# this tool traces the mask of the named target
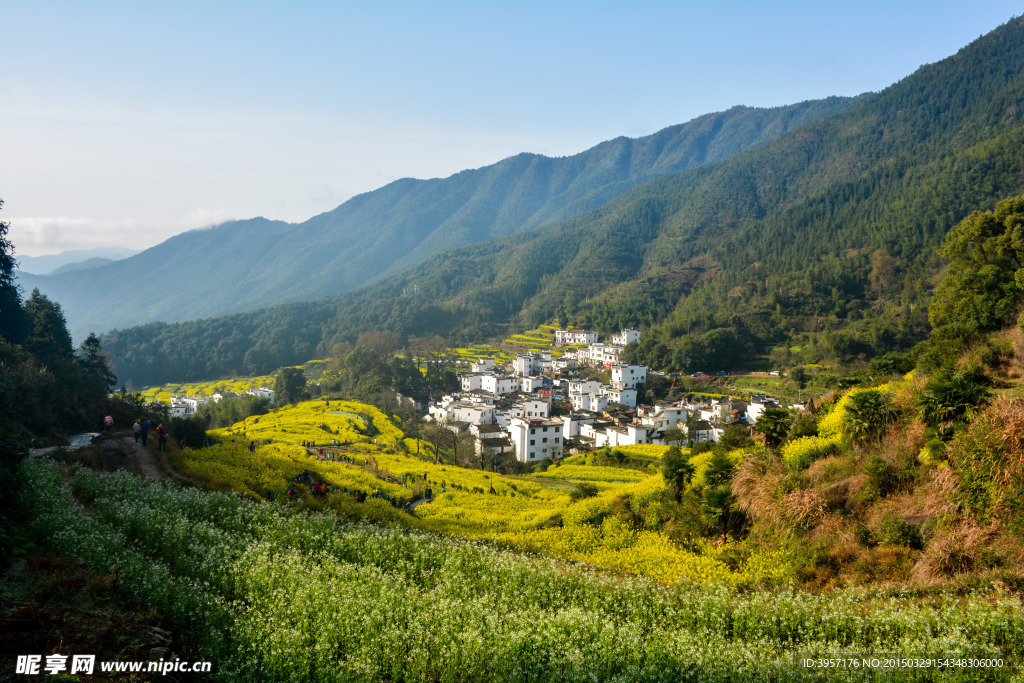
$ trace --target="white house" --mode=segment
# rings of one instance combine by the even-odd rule
[[[556,343],[560,345],[571,344],[575,345],[590,344],[597,342],[599,335],[595,332],[590,332],[580,329],[570,329],[568,330],[557,330],[555,335]]]
[[[610,402],[614,402],[630,408],[635,408],[637,404],[637,391],[633,388],[621,388],[613,385],[604,387],[601,392],[607,397]]]
[[[713,426],[708,422],[704,420],[700,420],[694,424],[692,429],[687,430],[687,436],[689,440],[695,443],[706,442],[717,442],[717,433]]]
[[[593,393],[589,392],[569,393],[569,399],[573,410],[578,411],[588,411],[600,413],[606,410],[609,398],[598,391]]]
[[[763,395],[754,395],[751,399],[747,406],[746,417],[752,422],[756,422],[763,413],[769,407],[779,408],[781,407],[777,399]]]
[[[614,422],[606,421],[593,421],[595,422],[581,424],[579,430],[579,437],[581,441],[589,442],[593,447],[598,448],[607,446],[609,442],[609,436],[608,431],[613,430],[616,426]]]
[[[270,403],[275,403],[275,392],[271,389],[263,387],[254,388],[250,389],[245,393],[259,397],[267,398]],[[215,399],[216,401],[216,394]]]
[[[493,423],[495,410],[493,406],[484,405],[473,403],[463,403],[459,402],[449,407],[447,414],[450,421],[480,425]]]
[[[651,426],[660,431],[674,428],[680,423],[685,423],[689,413],[686,407],[678,403],[664,404],[665,403],[650,407],[640,407],[639,412],[642,423]]]
[[[635,329],[624,329],[619,333],[612,336],[610,340],[612,344],[615,344],[623,347],[630,343],[638,342],[640,338],[640,331]]]
[[[477,439],[475,446],[477,454],[480,455],[485,447],[489,448],[495,454],[502,455],[513,452],[514,447],[506,432],[498,424],[484,424],[482,425],[470,425],[470,431]]]
[[[184,399],[184,397],[172,396],[170,413],[171,417],[177,417],[179,418],[188,417],[196,413],[196,405],[189,402]]]
[[[552,364],[553,370],[562,371],[574,370],[578,368],[578,362],[575,356],[570,357],[564,356],[560,358],[553,360]]]
[[[557,459],[563,456],[562,422],[558,420],[527,420],[517,417],[512,419],[509,428],[509,435],[515,449],[515,457],[521,462],[527,463],[534,462],[547,458]]]
[[[475,373],[469,373],[463,374],[460,378],[462,391],[466,392],[481,389],[483,373]]]
[[[493,357],[488,357],[479,359],[471,363],[471,372],[476,373],[481,373],[495,370],[495,361]]]
[[[550,406],[546,401],[538,400],[526,400],[513,406],[511,412],[512,417],[520,417],[529,420],[547,418],[550,416]]]
[[[602,388],[599,382],[595,380],[574,379],[569,381],[568,397],[573,409],[577,411],[584,410],[596,412],[602,412],[607,404],[607,400],[603,395]]]
[[[647,370],[646,366],[638,365],[621,364],[611,367],[611,378],[612,384],[621,388],[635,388],[646,381]]]
[[[542,371],[542,365],[540,356],[536,354],[520,354],[513,360],[513,370],[514,374],[520,377],[534,375]]]
[[[480,391],[495,396],[500,396],[518,390],[518,383],[515,378],[490,372],[483,373],[468,373],[461,376],[460,381],[463,392]]]
[[[627,445],[648,444],[653,443],[656,431],[653,427],[646,425],[631,425],[607,427],[605,431],[606,439],[606,445],[610,447]]]
[[[497,397],[516,391],[518,387],[518,383],[514,377],[488,373],[481,375],[481,390]]]
[[[611,366],[619,362],[623,347],[601,343],[593,343],[585,350],[589,362],[594,365]]]
[[[601,384],[596,380],[572,379],[568,383],[568,393],[571,395],[575,393],[585,393],[600,394]]]
[[[210,398],[187,396],[172,396],[171,401],[171,409],[170,413],[171,417],[188,417],[196,414],[198,407],[206,403],[210,402]]]
[[[530,377],[519,377],[519,390],[525,393],[532,393],[543,387],[545,381],[543,377],[537,376]]]
[[[575,438],[580,435],[581,426],[585,424],[593,424],[597,418],[593,415],[583,415],[574,413],[567,416],[562,416],[562,429],[563,439]]]

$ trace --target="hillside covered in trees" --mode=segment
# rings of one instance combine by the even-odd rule
[[[737,107],[635,139],[621,137],[564,159],[524,153],[482,168],[464,171],[447,178],[426,180],[403,179],[351,199],[335,209],[296,225],[261,218],[230,222],[212,228],[184,233],[130,258],[98,268],[43,276],[22,275],[19,280],[26,291],[36,287],[53,299],[62,301],[74,336],[158,320],[178,321],[239,311],[344,292],[413,266],[434,254],[461,245],[485,241],[536,228],[589,210],[648,180],[720,160],[773,139],[808,122],[845,109],[862,98],[834,98],[769,109]]]
[[[650,181],[587,213],[552,226],[446,252],[375,285],[346,295],[239,315],[172,325],[157,324],[112,332],[105,339],[121,378],[137,384],[238,373],[256,373],[324,354],[336,343],[379,328],[405,335],[483,336],[509,321],[531,325],[559,317],[607,331],[632,324],[655,330],[645,337],[644,359],[680,370],[701,366],[719,349],[729,348],[729,362],[742,363],[798,335],[812,334],[824,354],[844,358],[907,349],[928,335],[927,305],[944,261],[936,250],[949,229],[974,210],[987,208],[1024,188],[1024,19],[1016,18],[939,63],[932,64],[857,105],[718,163]]]

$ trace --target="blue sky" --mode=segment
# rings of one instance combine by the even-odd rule
[[[149,247],[176,233],[228,219],[257,216],[298,222],[400,177],[442,177],[526,151],[558,156],[572,154],[619,135],[634,137],[735,105],[775,106],[816,98],[880,90],[926,64],[943,58],[1022,11],[1018,3],[995,0],[968,2],[542,2],[56,2],[0,2],[0,196],[18,254],[33,255],[100,246]]]

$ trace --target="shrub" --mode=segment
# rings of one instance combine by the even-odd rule
[[[782,447],[782,460],[791,468],[795,470],[801,470],[806,468],[814,461],[835,453],[839,450],[841,440],[836,436],[827,437],[819,436],[806,436],[791,441]]]
[[[875,495],[883,497],[897,490],[901,482],[898,471],[883,458],[877,455],[873,455],[863,468],[869,479],[868,484],[869,490]]]
[[[588,483],[579,483],[569,492],[570,500],[574,503],[587,498],[591,498],[597,496],[600,490],[595,485]]]
[[[921,537],[916,528],[898,516],[886,516],[879,526],[877,537],[879,544],[902,546],[918,549],[921,547]]]
[[[842,419],[842,426],[843,432],[855,441],[863,441],[879,436],[888,424],[894,420],[895,416],[891,403],[891,398],[889,394],[878,390],[866,390],[857,392],[850,392]]]

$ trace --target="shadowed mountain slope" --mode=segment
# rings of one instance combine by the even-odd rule
[[[307,299],[345,292],[416,265],[433,254],[461,245],[482,242],[528,230],[585,212],[652,178],[714,162],[778,137],[791,129],[846,108],[863,98],[831,98],[772,109],[733,108],[636,139],[616,138],[572,157],[556,158],[524,153],[486,167],[464,171],[444,179],[423,180],[403,179],[345,202],[335,209],[297,225],[259,219],[232,222],[178,236],[126,260],[103,267],[48,276],[20,275],[25,291],[36,287],[62,304],[74,335],[158,320],[175,321],[257,308],[275,303]]]

